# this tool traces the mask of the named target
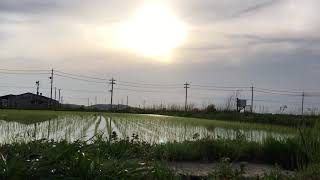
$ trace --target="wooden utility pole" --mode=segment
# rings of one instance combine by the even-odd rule
[[[305,94],[306,93],[302,92],[302,105],[301,109],[302,107],[301,111],[301,115],[304,115],[304,102]]]
[[[253,101],[254,94],[253,96],[254,92],[254,88],[252,85],[251,90],[251,113],[253,113],[253,103],[254,99]]]
[[[187,110],[187,106],[188,92],[188,88],[191,88],[189,87],[190,85],[187,81],[184,85],[185,91],[185,113]]]
[[[111,86],[111,91],[110,89],[111,94],[111,98],[110,102],[111,106],[111,110],[113,110],[113,99],[114,85],[116,84],[115,81],[116,81],[113,77],[110,81],[109,79]]]
[[[49,105],[51,109],[52,105],[52,101],[53,87],[53,75],[54,71],[52,68],[51,73],[51,77],[48,78],[51,80],[50,96],[50,105]]]

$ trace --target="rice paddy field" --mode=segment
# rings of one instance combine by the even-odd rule
[[[218,163],[218,170],[212,170],[212,174],[197,178],[204,179],[244,179],[240,170],[232,170],[232,163],[244,162],[267,164],[295,172],[295,175],[288,176],[278,171],[265,174],[259,178],[271,178],[275,176],[283,178],[319,178],[320,148],[318,126],[305,128],[298,128],[268,124],[247,123],[179,117],[145,114],[105,113],[57,111],[4,110],[0,110],[0,162],[1,178],[17,178],[24,176],[32,178],[59,177],[90,179],[97,177],[116,179],[135,179],[139,177],[143,179],[182,179],[191,177],[176,173],[165,164],[169,162],[195,162]],[[81,174],[78,168],[83,168]]]
[[[173,117],[169,116],[141,114],[123,114],[101,113],[58,112],[50,111],[35,111],[1,110],[0,123],[0,143],[25,142],[41,139],[52,139],[55,141],[65,140],[71,142],[78,140],[84,140],[92,138],[97,134],[102,134],[104,138],[108,139],[110,134],[114,133],[120,138],[132,138],[132,135],[138,136],[140,140],[153,144],[172,142],[182,142],[188,140],[194,140],[206,138],[211,138],[234,139],[241,134],[247,141],[263,142],[268,136],[279,140],[294,136],[297,132],[295,128],[273,125],[265,125],[249,123],[228,122],[216,120],[208,120],[193,118]]]

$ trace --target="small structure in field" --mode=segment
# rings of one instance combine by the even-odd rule
[[[0,97],[0,108],[6,108],[25,109],[46,109],[50,108],[50,102],[52,105],[51,107],[58,107],[59,103],[59,102],[55,100],[44,96],[31,93],[23,93],[25,94],[16,95],[12,95],[12,94]]]

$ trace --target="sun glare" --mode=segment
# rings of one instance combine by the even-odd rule
[[[156,4],[152,4],[150,5],[146,5],[137,11],[135,15],[130,19],[126,22],[120,24],[116,29],[115,35],[117,47],[118,46],[121,48],[125,48],[136,52],[145,56],[154,57],[164,58],[170,55],[173,49],[177,47],[182,44],[186,37],[187,32],[186,25],[182,22],[166,7],[162,5]]]

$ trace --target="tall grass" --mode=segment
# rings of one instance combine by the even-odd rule
[[[299,167],[302,172],[303,178],[307,177],[309,179],[319,179],[320,177],[320,123],[316,123],[314,127],[310,129],[302,128],[299,129],[299,147],[300,149],[303,153],[298,156],[298,158],[300,161]],[[302,161],[302,164],[301,162],[301,158],[302,160],[306,159],[308,161]]]
[[[174,178],[175,176],[170,170],[163,166],[158,162],[150,160],[145,162],[145,158],[136,158],[137,153],[133,153],[138,144],[132,143],[132,147],[126,150],[123,148],[121,144],[111,145],[100,139],[96,139],[94,143],[90,144],[86,142],[79,141],[72,143],[68,143],[64,141],[57,143],[44,140],[35,141],[28,143],[5,145],[1,146],[0,163],[0,179],[33,179],[50,178],[55,179],[60,178],[79,179],[95,179],[98,177],[101,179],[163,179]],[[120,146],[122,147],[122,151],[118,151]]]
[[[27,177],[32,179],[45,178],[70,178],[93,179],[97,177],[105,179],[169,179],[180,178],[175,174],[161,162],[174,161],[195,161],[218,162],[225,156],[232,162],[241,161],[276,164],[283,168],[301,170],[301,177],[319,177],[319,155],[317,141],[304,141],[305,147],[301,148],[302,140],[298,137],[280,141],[272,138],[268,138],[262,143],[250,142],[245,140],[241,134],[234,140],[205,138],[193,141],[178,142],[174,142],[163,144],[149,144],[142,141],[136,136],[130,139],[118,139],[114,132],[110,141],[102,138],[101,135],[93,138],[89,141],[78,141],[71,143],[65,141],[57,142],[42,140],[38,140],[27,143],[19,143],[0,145],[0,179],[19,179]]]

